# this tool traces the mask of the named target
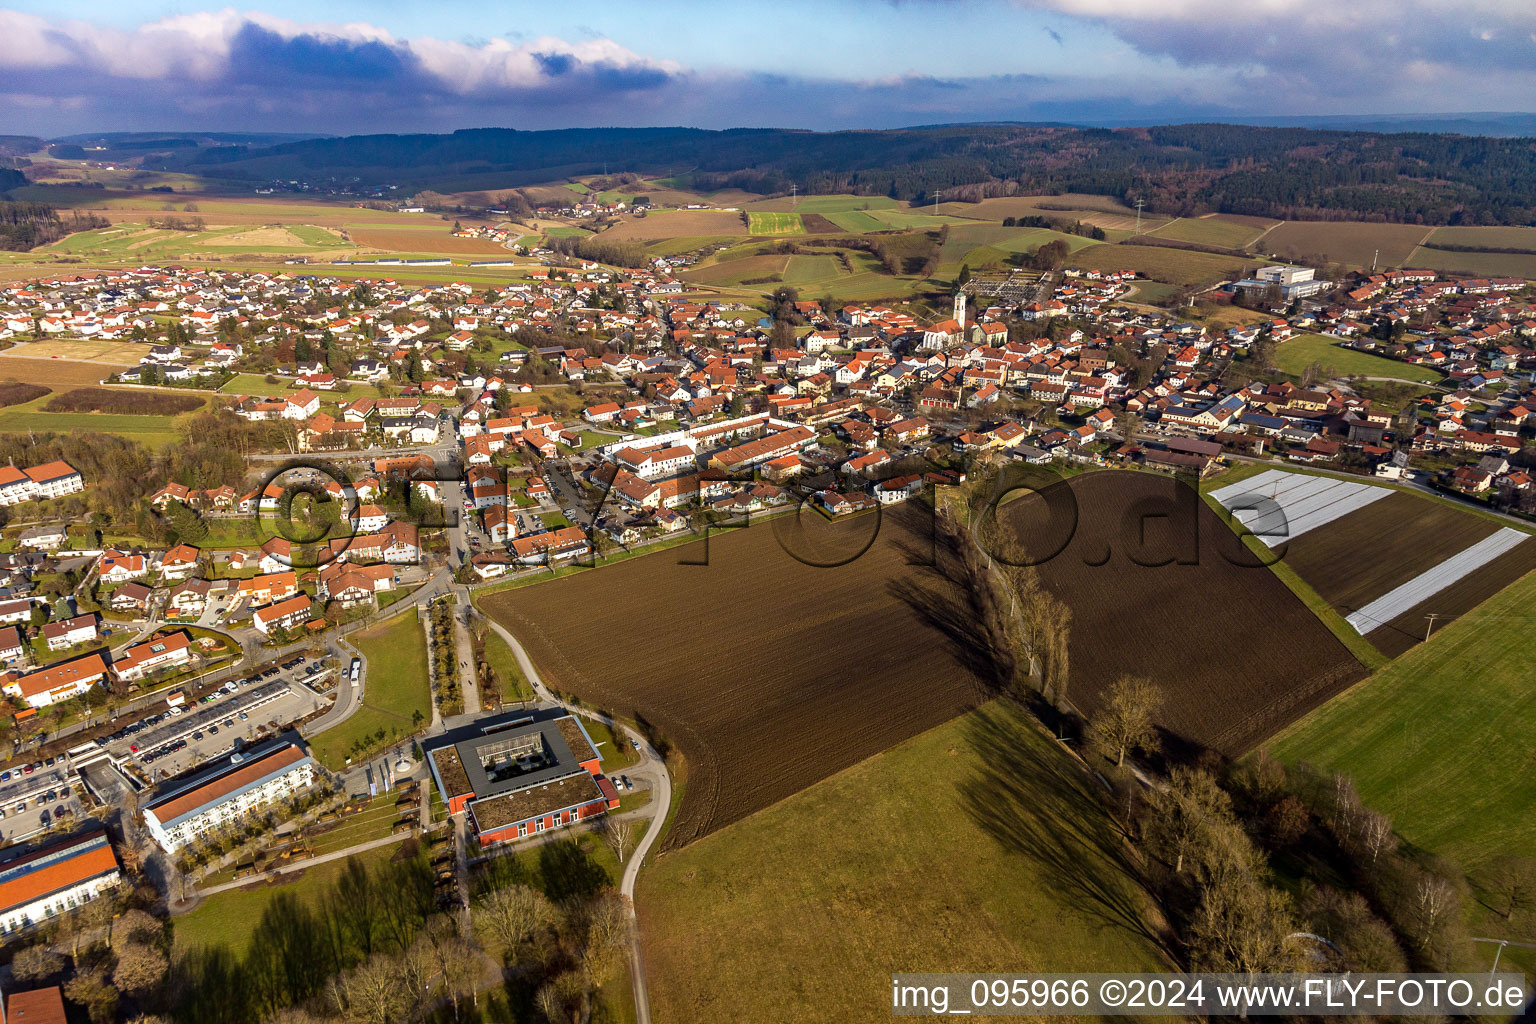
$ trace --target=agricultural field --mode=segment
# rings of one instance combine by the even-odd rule
[[[753,235],[786,235],[806,233],[806,227],[798,213],[784,212],[753,212],[747,214],[749,233]]]
[[[1169,693],[1158,724],[1174,735],[1231,754],[1242,753],[1363,676],[1364,670],[1346,648],[1273,573],[1245,550],[1220,516],[1175,479],[1123,471],[1104,471],[1077,476],[1054,486],[1068,488],[1077,508],[1075,532],[1064,538],[1061,520],[1049,517],[1045,501],[1033,496],[1003,505],[998,521],[1021,537],[1038,538],[1032,556],[1043,559],[1062,537],[1066,546],[1039,567],[1041,582],[1072,608],[1069,699],[1090,716],[1101,693],[1122,673],[1151,677]],[[1139,551],[1126,548],[1139,518],[1144,535]],[[1242,657],[1234,663],[1230,637],[1245,637]]]
[[[1440,244],[1505,249],[1524,249],[1536,253],[1536,227],[1512,226],[1493,226],[1475,227],[1436,227],[1424,244]]]
[[[1262,218],[1212,214],[1198,217],[1175,219],[1149,233],[1157,237],[1236,249],[1245,248],[1280,222]]]
[[[1283,511],[1239,511],[1237,516],[1284,560],[1284,567],[1293,572],[1356,632],[1387,657],[1397,656],[1424,639],[1430,612],[1440,625],[1453,621],[1536,567],[1536,546],[1527,533],[1444,500],[1373,484],[1311,474],[1266,470],[1236,485],[1222,485],[1212,496],[1230,507],[1239,494],[1259,495],[1274,502]]]
[[[46,406],[58,396],[45,395],[28,402],[0,408],[0,433],[28,431],[66,433],[76,429],[114,434],[157,448],[165,447],[179,439],[175,416],[150,414],[144,415],[89,412],[48,412]]]
[[[667,846],[682,847],[980,703],[987,696],[965,639],[948,638],[933,625],[941,603],[954,600],[947,586],[908,564],[907,545],[926,543],[904,516],[888,514],[832,524],[809,512],[797,520],[782,518],[643,557],[484,597],[479,606],[518,636],[551,686],[653,728],[687,758],[687,786]],[[637,618],[629,610],[643,594],[649,614]],[[722,610],[705,628],[700,607]],[[819,568],[807,562],[830,563],[853,558],[837,568]],[[802,553],[804,560],[789,556],[782,543]],[[867,553],[857,554],[879,531]]]
[[[1457,252],[1421,247],[1414,249],[1403,265],[1413,268],[1491,277],[1518,277],[1536,281],[1536,254],[1507,253]]]
[[[1114,237],[1125,237],[1135,232],[1137,225],[1136,210],[1111,197],[1087,194],[1063,194],[990,198],[977,203],[950,202],[937,205],[939,212],[954,217],[999,222],[1007,217],[1042,216],[1070,221],[1077,220],[1103,228]],[[1152,231],[1169,219],[1143,212],[1140,227],[1143,232]]]
[[[1110,270],[1133,270],[1144,277],[1175,286],[1201,287],[1244,276],[1260,265],[1257,261],[1224,255],[1146,245],[1094,244],[1073,253],[1072,264],[1087,269]]]
[[[81,388],[54,396],[43,406],[44,412],[71,413],[85,412],[115,414],[171,416],[201,410],[208,400],[201,395],[180,393],[170,390],[110,388]]]
[[[1168,970],[1172,966],[1156,941],[1158,915],[1124,861],[1124,844],[1098,803],[1091,779],[1032,721],[1002,701],[929,730],[683,849],[659,857],[641,873],[636,900],[655,1019],[706,1024],[782,1020],[821,1024],[889,1019],[888,975],[920,964],[932,971]]]
[[[1289,540],[1285,550],[1285,561],[1345,617],[1386,592],[1410,580],[1459,551],[1497,531],[1497,524],[1449,505],[1404,492],[1393,492],[1326,525]]]
[[[368,661],[362,706],[340,725],[319,734],[310,745],[315,758],[334,771],[341,771],[357,746],[374,746],[393,736],[408,736],[432,718],[432,704],[428,675],[427,644],[419,615],[407,610],[380,624],[351,635],[348,639]]]
[[[1261,248],[1283,258],[1303,258],[1318,257],[1352,267],[1369,269],[1374,260],[1379,269],[1406,266],[1413,251],[1434,229],[1416,225],[1380,223],[1287,221],[1268,233]]]
[[[509,249],[490,239],[454,237],[451,224],[435,220],[427,227],[359,227],[350,229],[349,233],[355,245],[387,252],[440,254],[445,255],[493,255],[510,256]]]
[[[1341,346],[1336,339],[1318,335],[1300,335],[1276,346],[1275,361],[1278,369],[1297,377],[1315,362],[1332,374],[1346,376],[1383,377],[1418,383],[1432,383],[1443,379],[1443,374],[1433,368],[1416,365]]]
[[[149,343],[94,340],[76,340],[45,339],[18,343],[0,354],[0,360],[25,359],[48,359],[103,363],[119,368],[138,364],[149,349]]]
[[[1498,855],[1536,848],[1536,820],[1528,811],[1536,802],[1536,773],[1529,770],[1533,750],[1529,724],[1536,712],[1536,690],[1529,685],[1531,665],[1536,658],[1536,634],[1528,628],[1530,607],[1536,600],[1536,576],[1529,574],[1365,681],[1284,732],[1271,743],[1271,752],[1287,762],[1305,761],[1354,776],[1364,803],[1393,815],[1395,829],[1413,845],[1450,857],[1472,871]]]
[[[741,213],[722,210],[666,210],[649,213],[643,218],[629,217],[601,233],[604,239],[616,241],[634,240],[647,241],[662,239],[713,236],[745,236],[748,232]]]
[[[333,253],[350,248],[349,244],[319,228],[313,228],[310,238],[326,237],[329,241],[311,242],[283,225],[245,226],[214,225],[203,230],[175,230],[151,227],[144,223],[119,222],[110,227],[75,233],[51,245],[33,251],[39,255],[62,255],[97,258],[143,260],[185,257],[251,254],[318,254]],[[166,214],[187,220],[192,214]]]

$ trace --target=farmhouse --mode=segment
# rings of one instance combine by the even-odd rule
[[[167,783],[143,811],[145,823],[153,839],[169,854],[241,819],[252,810],[293,796],[311,786],[316,773],[316,763],[299,747],[289,742],[277,741],[234,754],[210,768],[188,777]]]
[[[8,934],[76,909],[118,884],[120,879],[119,864],[105,833],[99,827],[89,832],[37,847],[0,865],[0,933]],[[10,1008],[16,1020],[15,1003],[14,998]]]
[[[481,849],[600,815],[618,807],[617,789],[601,773],[601,758],[581,722],[571,714],[535,722],[523,714],[516,714],[479,721],[446,734],[426,749],[426,756],[436,785],[451,815],[466,810]]]

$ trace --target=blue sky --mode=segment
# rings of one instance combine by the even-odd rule
[[[671,0],[587,4],[422,2],[316,3],[272,0],[252,9],[124,2],[45,3],[22,0],[0,10],[0,132],[52,135],[103,130],[437,131],[488,125],[529,128],[662,124],[852,128],[973,120],[1176,120],[1268,115],[1375,114],[1536,110],[1536,5],[1525,0],[1359,0],[1331,6],[1312,0],[861,0],[684,3]]]

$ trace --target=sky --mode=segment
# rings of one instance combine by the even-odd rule
[[[203,7],[190,0],[174,2],[14,0],[0,14],[0,134],[62,135],[106,131],[268,131],[340,134],[437,131],[490,126],[532,129],[648,125],[846,129],[994,120],[1106,123],[1239,119],[1246,116],[1430,114],[1469,111],[1536,112],[1536,3],[1531,0],[1040,0],[720,0],[571,3],[350,0],[329,3],[270,0],[255,8]]]

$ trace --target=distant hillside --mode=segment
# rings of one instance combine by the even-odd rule
[[[588,129],[536,132],[481,128],[444,135],[373,135],[258,146],[225,146],[166,154],[156,165],[228,180],[254,182],[296,178],[316,183],[348,181],[440,189],[512,187],[577,174],[622,171],[686,174],[700,190],[736,187],[756,192],[853,193],[922,200],[941,189],[949,199],[1065,190],[1146,199],[1153,212],[1181,215],[1212,211],[1300,219],[1359,219],[1416,223],[1536,223],[1536,151],[1529,140],[1422,133],[1399,134],[1213,124],[1106,129],[1044,124],[971,124],[878,131],[811,132],[786,130]]]

